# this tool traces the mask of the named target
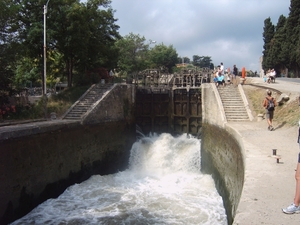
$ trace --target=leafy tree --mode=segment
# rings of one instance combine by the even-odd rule
[[[269,54],[272,45],[272,41],[274,36],[275,28],[271,21],[270,17],[264,20],[264,27],[263,36],[264,44],[263,49],[264,47],[263,54],[263,59],[262,66],[265,71],[270,68],[273,67],[273,64],[271,60],[270,53]]]
[[[200,67],[201,68],[209,68],[213,69],[213,64],[210,62],[212,62],[211,57],[207,56],[202,56],[194,55],[193,58],[193,65],[196,66]]]
[[[82,3],[78,0],[50,0],[48,6],[46,23],[47,45],[47,77],[56,77],[53,73],[51,64],[53,61],[48,59],[56,53],[56,58],[64,62],[56,63],[56,65],[65,66],[64,74],[67,78],[69,87],[72,86],[74,72],[83,73],[91,68],[111,66],[115,61],[116,51],[114,48],[114,42],[120,37],[117,31],[119,26],[115,25],[114,12],[110,6],[111,0],[92,0]],[[32,1],[34,0],[15,0],[21,7],[18,15],[19,31],[19,40],[23,45],[25,49],[24,56],[35,60],[39,60],[38,64],[43,65],[43,7],[46,1],[42,0]]]
[[[117,47],[119,53],[118,64],[118,69],[122,71],[127,73],[128,75],[132,75],[137,72],[145,69],[148,67],[149,63],[147,60],[147,54],[149,46],[149,45],[145,44],[145,37],[131,33],[116,41],[116,49]]]
[[[15,66],[14,62],[18,55],[19,50],[19,46],[15,39],[16,35],[17,26],[15,25],[16,17],[16,13],[18,10],[17,4],[16,6],[13,1],[9,0],[1,0],[0,3],[0,63],[0,106],[7,102],[7,96],[13,93],[13,85],[12,87]]]
[[[26,86],[28,82],[35,83],[41,79],[41,75],[39,73],[39,67],[38,60],[32,60],[31,58],[25,57],[17,61],[16,62],[16,73],[14,77],[14,84],[18,86]]]
[[[189,65],[190,61],[190,58],[186,57],[182,57],[181,60],[182,58],[183,63],[188,63]]]
[[[169,72],[170,72],[177,62],[178,55],[175,48],[174,49],[172,45],[168,46],[165,46],[164,44],[159,44],[150,50],[149,55],[149,59],[156,69],[157,68],[167,68]]]
[[[192,62],[194,66],[200,67],[203,56],[201,57],[198,55],[193,55],[193,62]]]
[[[78,0],[56,0],[61,3],[53,8],[55,8],[49,16],[52,21],[51,27],[53,40],[51,41],[52,47],[61,53],[66,67],[65,71],[68,78],[68,86],[72,86],[74,68],[76,68],[78,72],[82,72],[92,68],[103,66],[107,66],[111,67],[114,61],[116,53],[114,46],[115,41],[120,37],[117,31],[119,27],[114,24],[116,20],[113,16],[114,11],[110,7],[111,0],[89,0],[85,3],[79,3]]]

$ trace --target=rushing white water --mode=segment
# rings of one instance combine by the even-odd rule
[[[56,199],[50,199],[41,204],[24,217],[14,222],[13,224],[93,224],[140,224],[187,224],[226,225],[227,221],[222,199],[216,191],[212,177],[200,173],[200,140],[185,134],[175,138],[169,134],[163,134],[144,137],[134,144],[131,150],[130,165],[128,170],[111,175],[101,176],[97,174],[84,182],[69,187]]]

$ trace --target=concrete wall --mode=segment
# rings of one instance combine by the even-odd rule
[[[98,122],[96,121],[116,121],[125,119],[130,120],[135,119],[133,118],[134,112],[135,107],[131,107],[135,104],[135,94],[136,90],[134,85],[120,84],[115,84],[113,88],[103,96],[90,111],[86,113],[82,121],[83,124],[93,124]]]
[[[204,173],[212,174],[216,184],[216,187],[221,196],[222,196],[228,219],[228,224],[232,224],[241,195],[244,182],[244,159],[243,144],[239,134],[229,126],[224,118],[223,112],[218,100],[218,94],[216,94],[216,90],[212,84],[207,84],[202,87],[203,118],[202,129],[201,152],[201,166]]]
[[[103,115],[103,111],[102,107],[97,107],[93,112],[96,117],[89,117],[89,124],[83,124],[79,122],[52,121],[48,121],[44,123],[22,125],[8,127],[6,131],[2,131],[6,128],[1,128],[0,143],[0,164],[1,168],[0,183],[0,211],[1,217],[0,224],[5,224],[23,216],[39,204],[47,199],[56,197],[72,184],[84,181],[94,174],[110,174],[127,168],[130,151],[132,145],[135,141],[135,128],[133,111],[134,105],[134,100],[131,86],[120,86],[120,88],[116,87],[115,92],[107,97],[112,96],[115,101],[108,100],[105,107],[115,109],[110,111],[110,119],[105,120],[97,115]]]

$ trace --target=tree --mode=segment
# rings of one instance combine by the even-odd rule
[[[194,55],[193,58],[193,65],[196,66],[197,66],[201,68],[208,68],[213,69],[213,64],[211,63],[212,61],[210,56],[202,56]]]
[[[111,0],[92,0],[82,3],[78,0],[51,0],[48,5],[46,22],[47,44],[47,69],[52,68],[51,61],[49,61],[50,54],[57,55],[56,59],[62,60],[64,63],[55,63],[65,67],[64,74],[67,78],[69,87],[72,86],[74,71],[78,73],[83,73],[91,68],[112,66],[117,51],[114,48],[114,43],[120,36],[118,32],[119,26],[115,25],[114,12],[110,6]],[[43,64],[43,5],[47,2],[43,0],[34,1],[30,0],[16,0],[20,7],[18,17],[19,31],[19,40],[23,45],[26,50],[23,56],[39,60],[38,64],[41,65],[40,70],[42,72]],[[48,75],[53,76],[53,71],[49,71]]]
[[[51,43],[53,48],[60,52],[65,63],[65,69],[68,79],[68,86],[72,86],[74,68],[81,72],[85,71],[92,68],[111,66],[111,64],[114,60],[116,53],[114,46],[115,41],[120,37],[118,32],[119,26],[114,24],[116,20],[113,16],[114,11],[110,7],[111,0],[89,0],[85,3],[79,3],[78,0],[58,0],[61,2],[49,16],[51,18],[52,24],[50,27],[52,31],[52,39]]]
[[[282,15],[281,15],[278,20],[278,21],[277,25],[275,29],[275,33],[273,39],[272,39],[269,51],[269,58],[271,63],[272,61],[272,68],[275,68],[275,70],[280,72],[285,69],[289,62],[289,54],[288,50],[289,46],[287,41],[286,32],[286,19],[287,18]]]
[[[263,49],[264,47],[263,54],[263,59],[262,66],[264,70],[266,70],[272,67],[273,67],[273,63],[272,63],[269,51],[270,51],[272,44],[272,40],[274,36],[275,27],[274,26],[271,21],[270,17],[266,19],[265,18],[264,25],[263,38],[264,42]]]
[[[10,0],[2,0],[0,3],[0,63],[0,108],[3,103],[7,103],[7,96],[13,93],[13,84],[12,86],[13,81],[15,65],[14,63],[17,57],[20,50],[20,46],[16,41],[16,32],[18,27],[16,21],[16,14],[18,11],[18,6],[14,4],[14,2]]]
[[[157,45],[149,51],[149,59],[152,64],[152,67],[159,68],[167,68],[169,72],[170,72],[177,62],[178,54],[177,55],[176,49],[174,49],[172,45],[167,46],[162,43]]]
[[[129,75],[133,75],[133,74],[138,72],[139,71],[144,70],[148,67],[149,63],[147,60],[147,54],[149,46],[149,45],[145,44],[145,37],[131,33],[116,41],[116,49],[117,47],[119,53],[118,62],[118,69],[122,71],[127,73]]]
[[[194,66],[200,67],[202,58],[203,58],[203,56],[201,57],[198,55],[193,55],[193,61],[192,62]]]
[[[299,39],[300,31],[300,23],[299,25],[300,17],[300,1],[298,0],[291,0],[289,17],[287,19],[286,26],[286,30],[287,38],[289,45],[289,51],[288,49],[289,55],[289,65],[290,69],[294,71],[295,75],[300,78],[300,37]]]

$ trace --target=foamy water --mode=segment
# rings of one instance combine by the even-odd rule
[[[24,217],[14,222],[13,224],[77,224],[145,224],[205,224],[210,225],[214,224],[225,225],[227,221],[222,199],[216,191],[212,177],[200,173],[200,140],[185,134],[175,138],[169,134],[163,134],[143,138],[134,144],[131,150],[130,167],[125,171],[110,175],[103,176],[97,175],[93,176],[84,182],[69,187],[57,199],[50,199],[41,204]]]

